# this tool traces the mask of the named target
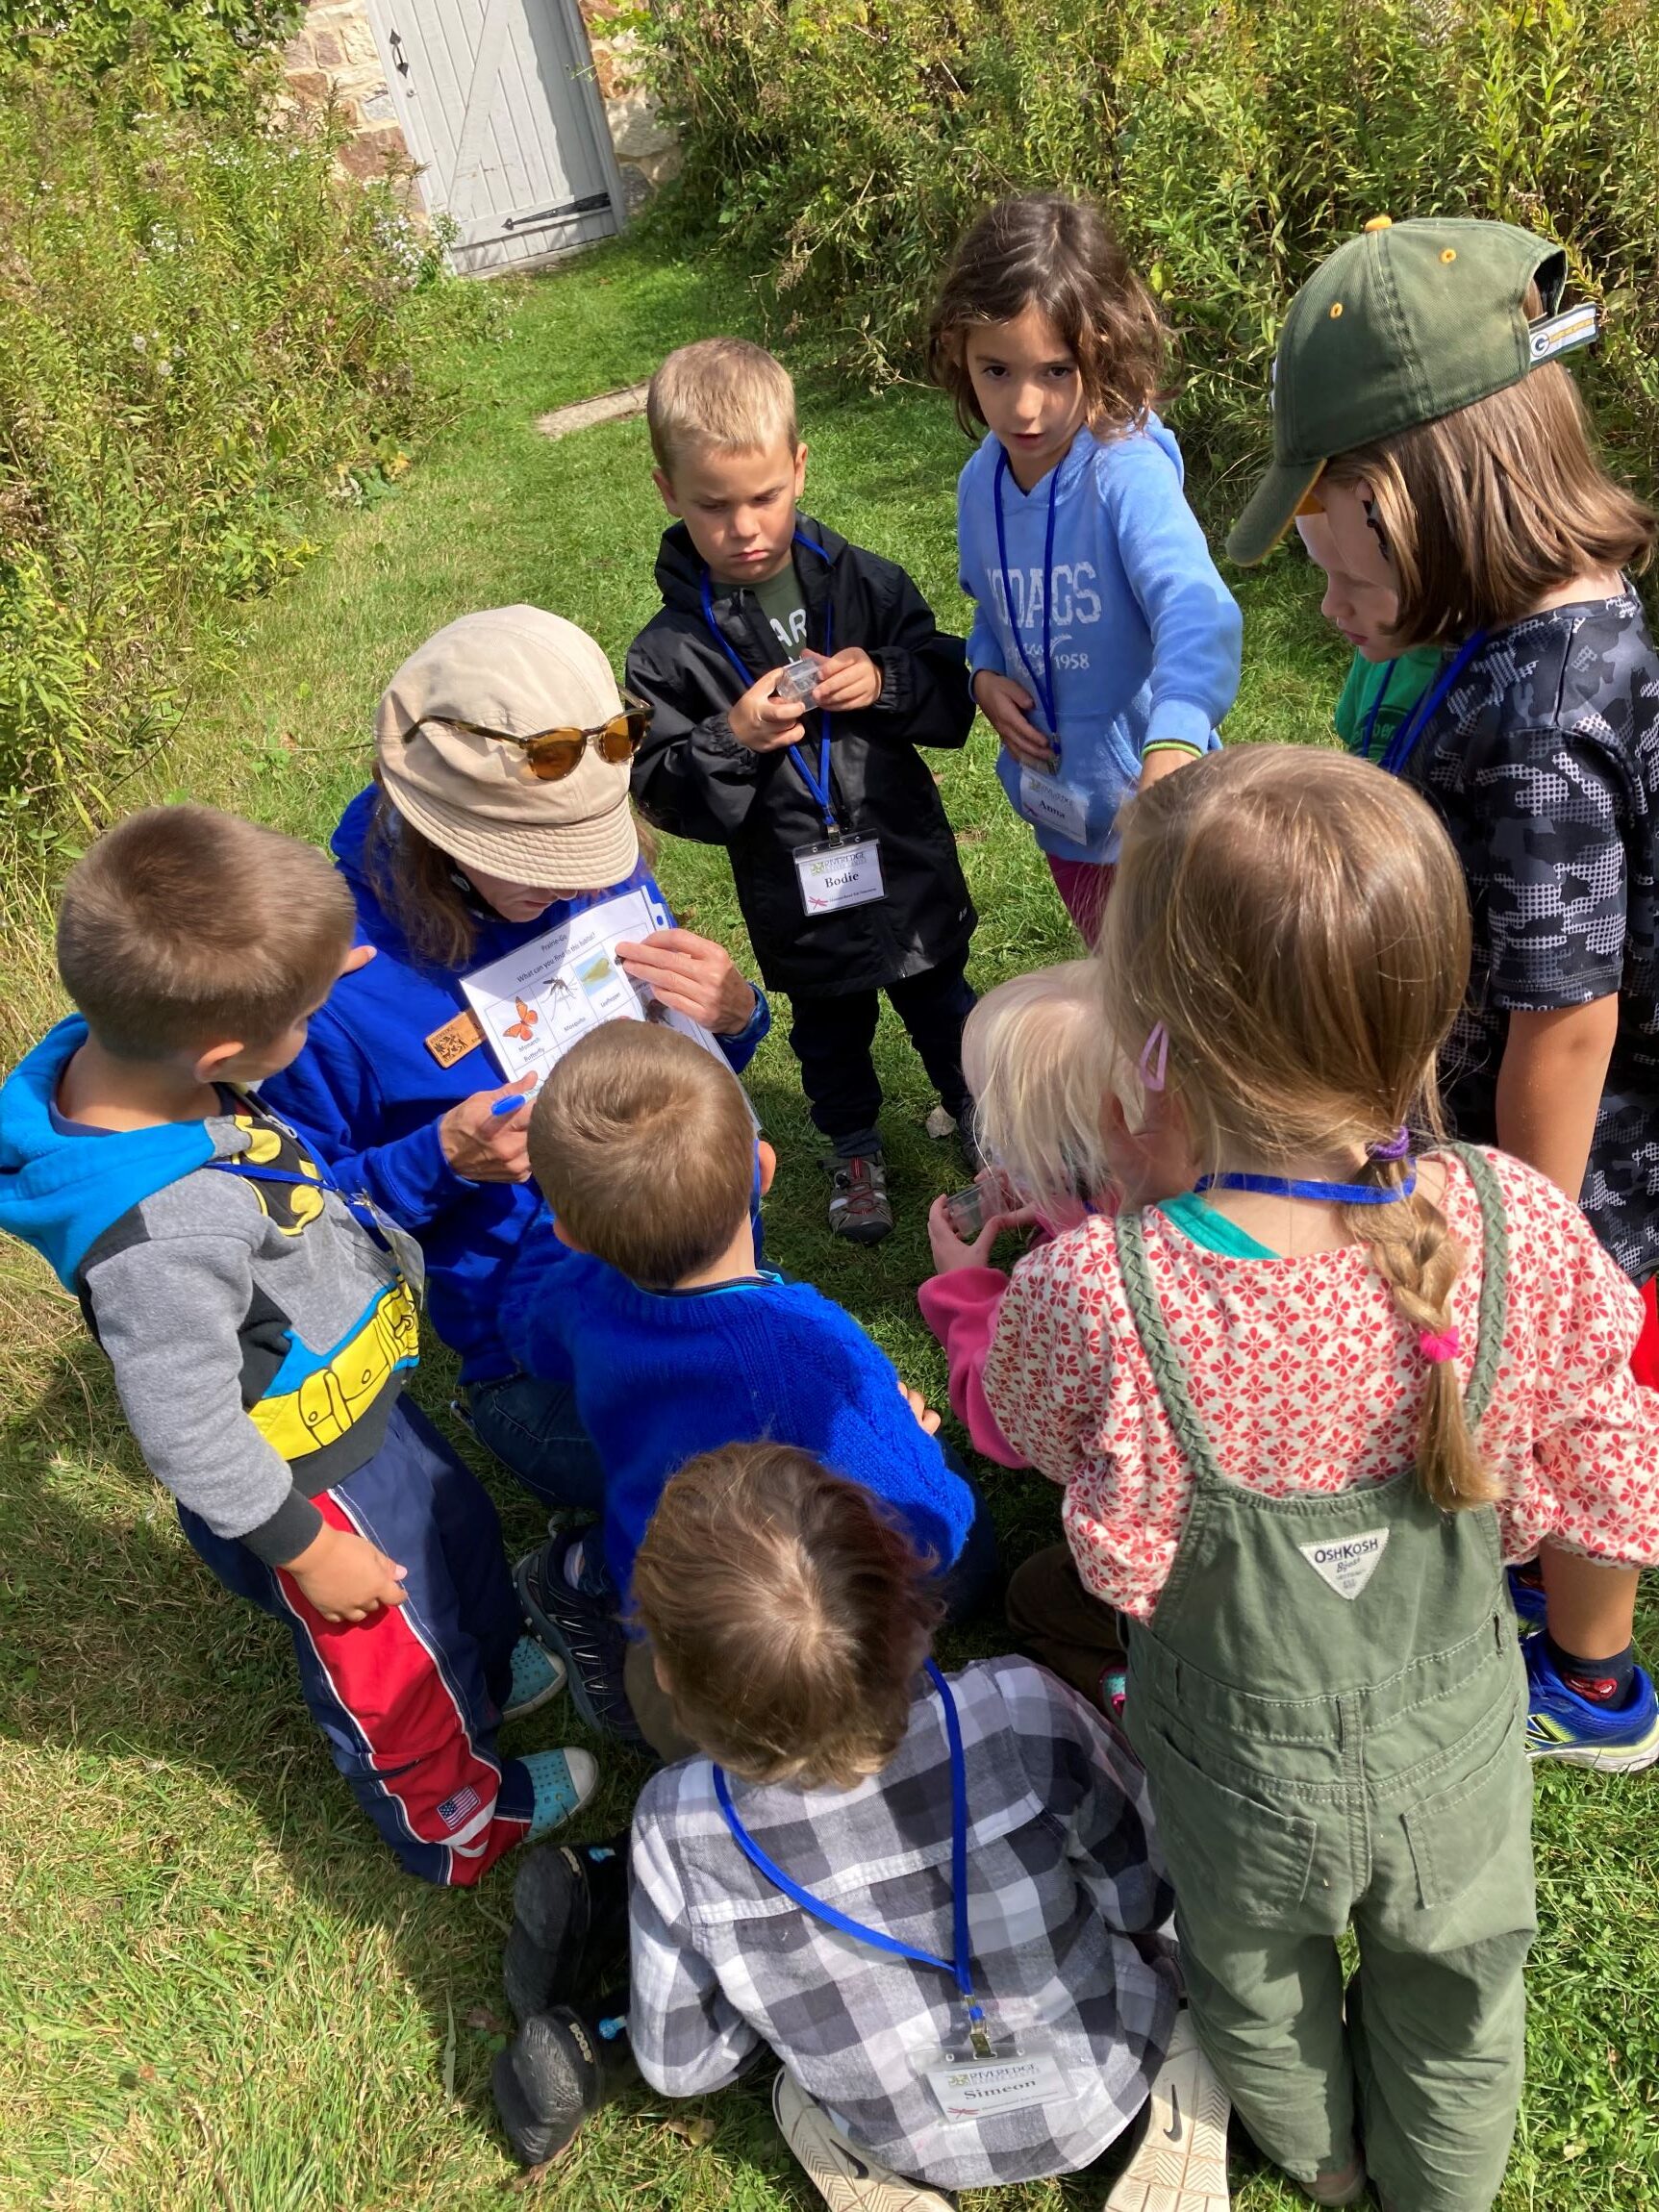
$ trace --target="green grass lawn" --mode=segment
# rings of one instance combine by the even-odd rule
[[[197,1563],[126,1438],[101,1359],[28,1255],[0,1250],[0,2207],[164,2212],[475,2212],[509,2201],[516,2173],[493,2130],[487,2073],[504,2031],[498,1971],[513,1863],[472,1892],[438,1893],[396,1874],[333,1772],[297,1698],[282,1632],[224,1598]],[[250,618],[236,679],[198,705],[167,762],[133,787],[133,800],[182,791],[319,840],[367,772],[372,704],[397,661],[440,623],[471,608],[528,599],[592,630],[616,662],[655,604],[650,566],[662,516],[638,420],[549,442],[532,428],[541,410],[645,376],[668,346],[721,328],[756,328],[748,296],[705,265],[666,266],[630,244],[505,296],[506,333],[457,362],[464,414],[394,492],[344,518],[323,556]],[[1538,1828],[1543,1934],[1534,1958],[1529,2092],[1503,2207],[1652,2207],[1659,2199],[1659,1929],[1651,1777],[1601,1781],[1552,1769],[1540,1776]],[[750,1083],[782,1164],[767,1218],[772,1256],[852,1307],[914,1382],[939,1395],[943,1363],[915,1310],[927,1202],[962,1171],[920,1129],[931,1097],[891,1016],[880,1035],[897,1233],[872,1254],[833,1247],[822,1228],[823,1184],[780,1020]],[[938,397],[908,390],[851,399],[806,375],[801,390],[812,511],[913,570],[949,625],[968,618],[955,581],[952,485],[967,450]],[[763,2087],[676,2110],[642,2095],[596,2122],[539,2195],[562,2207],[759,2212],[818,2204],[774,2133]],[[972,973],[980,985],[1077,949],[1034,847],[1001,798],[983,724],[968,753],[940,763],[981,917]],[[1247,676],[1228,738],[1319,741],[1343,671],[1303,564],[1290,556],[1244,581]],[[669,842],[659,871],[683,918],[747,958],[722,854]],[[13,943],[5,1064],[58,1009],[43,929]],[[1056,1498],[1038,1477],[989,1478],[1012,1560],[1058,1533]],[[1056,2212],[1099,2202],[1088,2178],[965,2198],[972,2212]],[[644,1770],[605,1746],[606,1787],[582,1832],[621,1824]],[[535,1541],[539,1519],[505,1477],[490,1476],[515,1547]],[[1235,2202],[1256,2212],[1300,2200],[1241,2165]],[[523,1723],[510,1748],[540,1748],[574,1725],[565,1705]],[[416,1394],[445,1420],[447,1363],[434,1353]]]

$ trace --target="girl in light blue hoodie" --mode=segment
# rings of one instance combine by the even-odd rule
[[[1127,795],[1219,742],[1215,729],[1232,703],[1239,682],[1242,619],[1185,497],[1177,441],[1151,410],[1166,369],[1166,334],[1154,304],[1093,205],[1056,193],[1009,198],[986,211],[962,240],[935,309],[930,335],[930,372],[953,397],[964,430],[988,432],[959,479],[960,576],[977,610],[968,647],[975,698],[1002,742],[997,770],[1013,806],[1033,827],[1068,910],[1086,941],[1093,943],[1117,851],[1116,816]]]

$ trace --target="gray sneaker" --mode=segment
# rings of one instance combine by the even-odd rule
[[[774,2080],[772,2099],[777,2125],[793,2155],[832,2212],[955,2212],[954,2199],[923,2184],[897,2174],[853,2146],[836,2129],[823,2109],[805,2094],[785,2070]]]
[[[1102,2212],[1226,2212],[1229,2202],[1225,2143],[1230,2100],[1198,2047],[1188,2009],[1181,2008],[1165,2059],[1150,2084],[1145,2129],[1136,2152],[1108,2194]]]
[[[832,1159],[825,1163],[830,1174],[831,1188],[828,1210],[831,1234],[860,1245],[873,1244],[892,1233],[893,1218],[887,1192],[884,1155],[878,1154]]]

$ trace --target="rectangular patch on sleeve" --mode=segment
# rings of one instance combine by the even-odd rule
[[[1387,1546],[1390,1530],[1382,1527],[1347,1538],[1297,1546],[1318,1574],[1340,1596],[1350,1601],[1356,1598],[1368,1584]]]
[[[484,1042],[484,1030],[476,1015],[469,1009],[464,1009],[448,1022],[425,1037],[425,1046],[440,1066],[448,1068]]]

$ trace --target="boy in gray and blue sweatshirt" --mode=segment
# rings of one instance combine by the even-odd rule
[[[356,949],[351,895],[320,851],[206,808],[184,806],[136,814],[98,841],[68,875],[58,918],[59,972],[80,1012],[59,1022],[0,1087],[0,1225],[44,1255],[111,1361],[124,1412],[153,1474],[174,1495],[184,1534],[220,1581],[289,1625],[307,1703],[364,1808],[406,1869],[439,1883],[471,1884],[509,1847],[557,1826],[592,1790],[594,1762],[580,1751],[502,1762],[494,1750],[497,1725],[555,1695],[564,1671],[523,1636],[491,1501],[402,1393],[418,1355],[419,1250],[413,1238],[331,1180],[312,1143],[261,1107],[247,1089],[289,1064],[336,977],[371,955]]]

